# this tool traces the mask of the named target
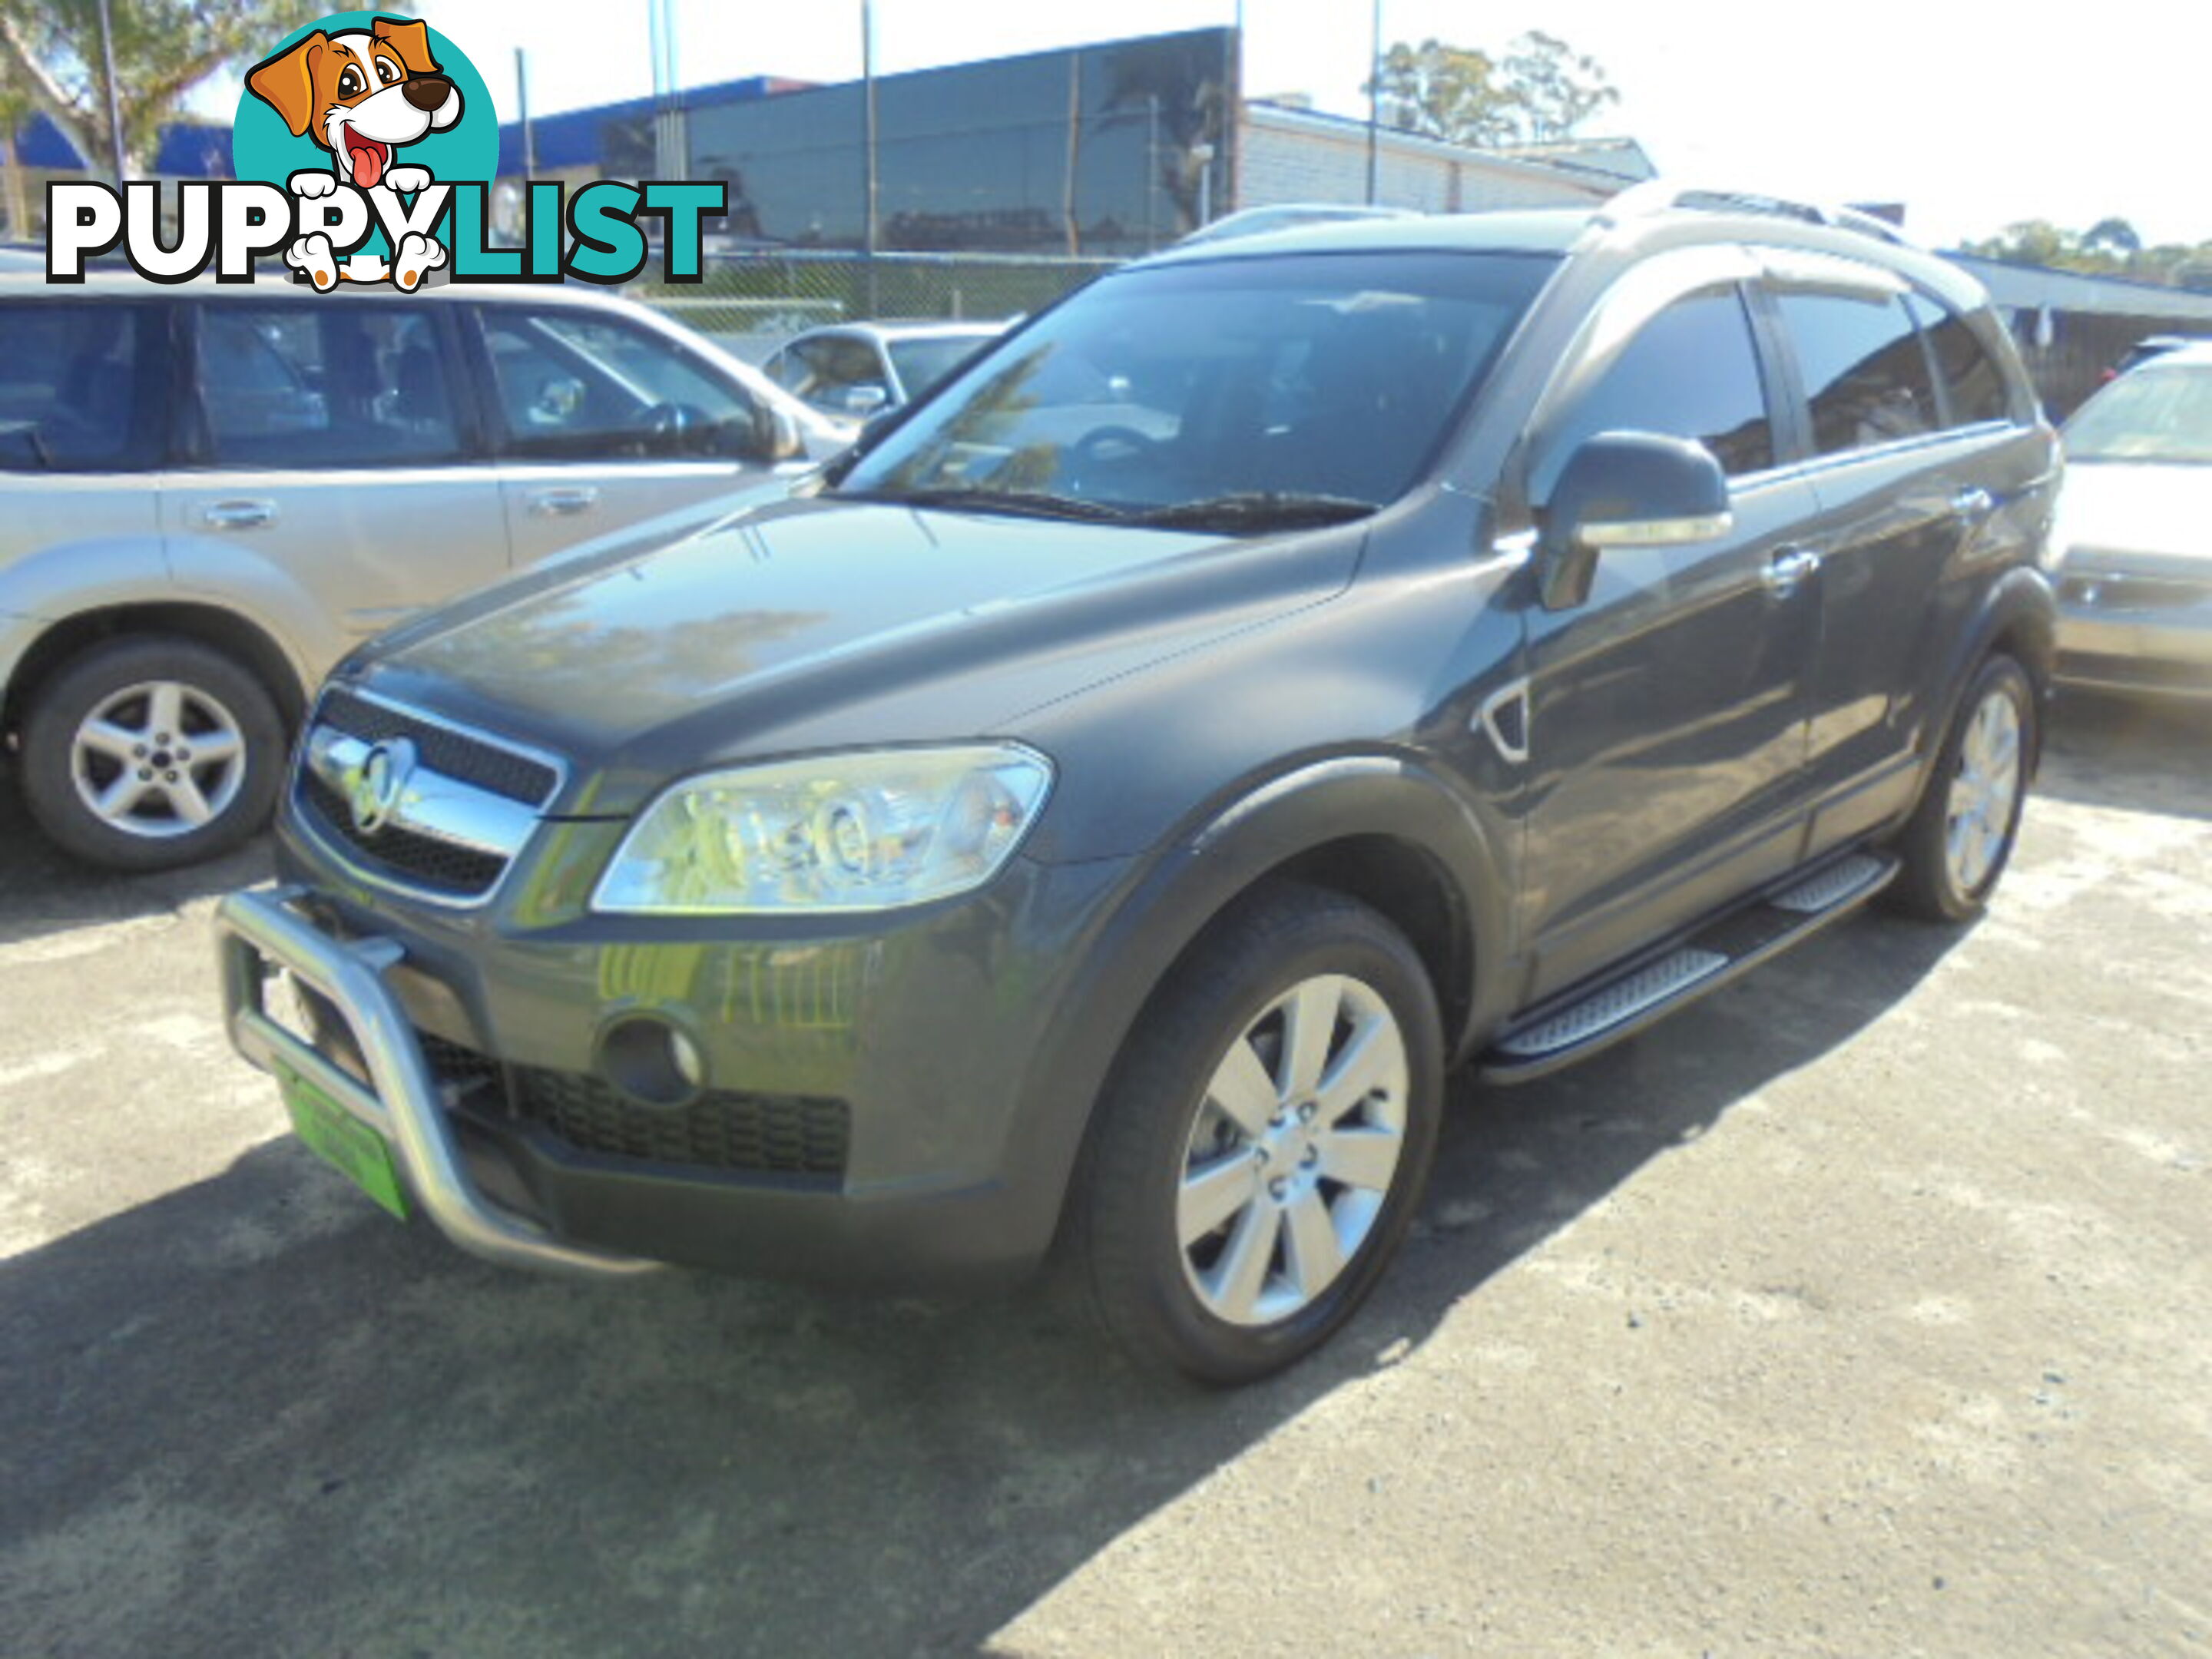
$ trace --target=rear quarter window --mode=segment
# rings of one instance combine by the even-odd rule
[[[1917,295],[1908,297],[1907,305],[1922,330],[1949,397],[1950,425],[1960,426],[2010,419],[2010,399],[2004,375],[1963,318],[1930,299]]]

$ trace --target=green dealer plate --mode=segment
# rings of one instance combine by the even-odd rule
[[[297,1073],[281,1070],[278,1074],[281,1091],[297,1135],[307,1146],[361,1187],[378,1204],[400,1219],[408,1218],[407,1200],[390,1147],[383,1137],[355,1117],[322,1090]]]

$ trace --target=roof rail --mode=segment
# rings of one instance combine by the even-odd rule
[[[1915,246],[1898,227],[1860,210],[1806,203],[1757,192],[1685,184],[1665,179],[1654,179],[1637,184],[1614,196],[1600,210],[1599,217],[1610,225],[1620,225],[1632,219],[1676,209],[1770,216],[1866,234],[1898,246]]]

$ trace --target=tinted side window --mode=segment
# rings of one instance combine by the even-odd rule
[[[2004,378],[1964,319],[1941,305],[1914,295],[1906,302],[1923,331],[1949,393],[1951,424],[1962,425],[2009,419],[2009,399]]]
[[[151,341],[157,316],[152,307],[37,302],[0,305],[0,471],[123,471],[150,465],[158,447],[159,422],[141,397],[143,342]]]
[[[1775,464],[1772,428],[1747,314],[1738,294],[1732,289],[1694,295],[1674,302],[1648,322],[1566,417],[1553,455],[1553,477],[1576,447],[1588,438],[1607,430],[1639,431],[1692,439],[1704,444],[1730,477],[1756,472]],[[1548,495],[1552,479],[1540,480],[1540,498]]]
[[[1934,386],[1917,332],[1897,297],[1873,299],[1843,295],[1785,293],[1779,296],[1780,312],[1796,352],[1812,415],[1815,451],[1823,455],[1872,447],[1932,432],[1938,425]]]
[[[215,464],[288,468],[356,467],[430,464],[458,459],[461,447],[445,361],[433,319],[423,309],[391,304],[318,303],[274,307],[219,302],[201,309],[198,363],[211,459]]]
[[[527,310],[510,304],[483,307],[483,326],[511,453],[552,459],[596,459],[664,458],[753,453],[756,416],[751,403],[666,340],[649,331],[573,309]]]

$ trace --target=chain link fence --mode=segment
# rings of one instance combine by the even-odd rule
[[[780,251],[709,256],[702,282],[696,284],[643,283],[629,292],[749,361],[758,362],[794,333],[829,323],[869,319],[1003,319],[1036,311],[1118,263],[1113,260],[962,254],[811,252]]]

